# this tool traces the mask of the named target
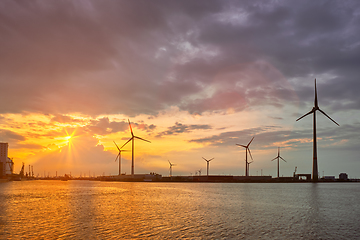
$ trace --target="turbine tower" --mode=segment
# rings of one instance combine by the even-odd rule
[[[130,122],[129,118],[128,120],[130,129],[132,137],[120,148],[122,148],[128,143],[131,141],[132,141],[132,159],[131,174],[133,178],[134,176],[134,142],[135,138],[151,143],[150,141],[144,139],[134,135],[133,132]]]
[[[313,161],[312,178],[313,182],[317,182],[318,180],[318,172],[317,153],[317,147],[316,128],[316,111],[318,110],[327,117],[333,122],[337,125],[340,126],[340,125],[328,116],[325,112],[320,109],[318,105],[317,95],[316,82],[316,78],[315,80],[315,95],[314,106],[311,111],[307,113],[301,117],[296,120],[297,121],[303,118],[308,115],[313,114]]]
[[[172,167],[175,166],[176,166],[176,164],[172,164],[168,159],[168,161],[170,165],[170,177],[172,177]]]
[[[126,151],[128,150],[121,150],[115,142],[114,140],[114,143],[116,146],[119,152],[115,160],[116,163],[117,159],[119,159],[119,177],[121,174],[121,152]]]
[[[246,162],[245,167],[246,165],[245,173],[246,178],[249,174],[248,173],[248,166],[247,153],[249,152],[251,159],[253,159],[250,151],[249,146],[253,140],[255,138],[253,137],[249,143],[245,146],[246,145],[235,144],[237,145],[245,148],[246,150],[246,158],[245,160]]]
[[[215,158],[213,158],[208,160],[203,157],[202,157],[207,163],[207,177],[209,174],[208,175],[209,172],[209,162]]]
[[[280,147],[278,147],[278,153],[277,157],[276,157],[270,161],[273,161],[277,159],[277,176],[279,179],[279,160],[281,159],[286,162],[287,161],[283,159],[280,155]]]

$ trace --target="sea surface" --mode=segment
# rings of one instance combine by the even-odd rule
[[[0,183],[0,239],[360,239],[360,183],[149,183],[127,182],[72,181],[38,180]]]

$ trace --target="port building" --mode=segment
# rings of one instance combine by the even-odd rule
[[[14,165],[13,160],[8,157],[8,143],[1,143],[0,141],[0,178],[2,178],[6,176],[7,175],[11,175],[13,172],[13,167]]]

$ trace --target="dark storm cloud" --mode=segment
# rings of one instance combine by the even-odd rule
[[[183,133],[185,133],[197,130],[204,130],[211,129],[213,128],[209,125],[188,125],[177,122],[176,122],[174,126],[168,127],[168,130],[163,132],[160,132],[157,136],[157,137],[161,137],[165,135],[177,135]]]
[[[360,45],[359,41],[360,5],[357,1],[270,1],[263,2],[240,1],[0,1],[0,84],[0,102],[7,102],[0,107],[0,113],[28,111],[57,114],[76,112],[93,115],[122,113],[130,115],[145,114],[156,114],[170,106],[177,106],[182,110],[200,114],[205,111],[223,111],[230,108],[236,111],[241,111],[249,106],[270,105],[280,107],[298,102],[297,94],[303,102],[313,96],[305,89],[312,85],[312,76],[321,75],[328,76],[322,83],[322,104],[331,106],[334,110],[347,109],[360,109],[359,85]],[[291,78],[306,79],[306,84],[298,81],[287,82]]]

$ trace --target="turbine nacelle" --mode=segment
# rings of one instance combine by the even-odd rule
[[[315,97],[314,106],[311,111],[302,116],[295,121],[297,121],[305,117],[306,116],[316,112],[317,110],[319,111],[333,122],[337,125],[340,126],[340,125],[329,116],[323,111],[319,108],[318,103],[317,97],[316,82],[316,78],[315,81]]]
[[[215,158],[212,158],[208,160],[203,157],[202,158],[207,162],[209,162]]]

